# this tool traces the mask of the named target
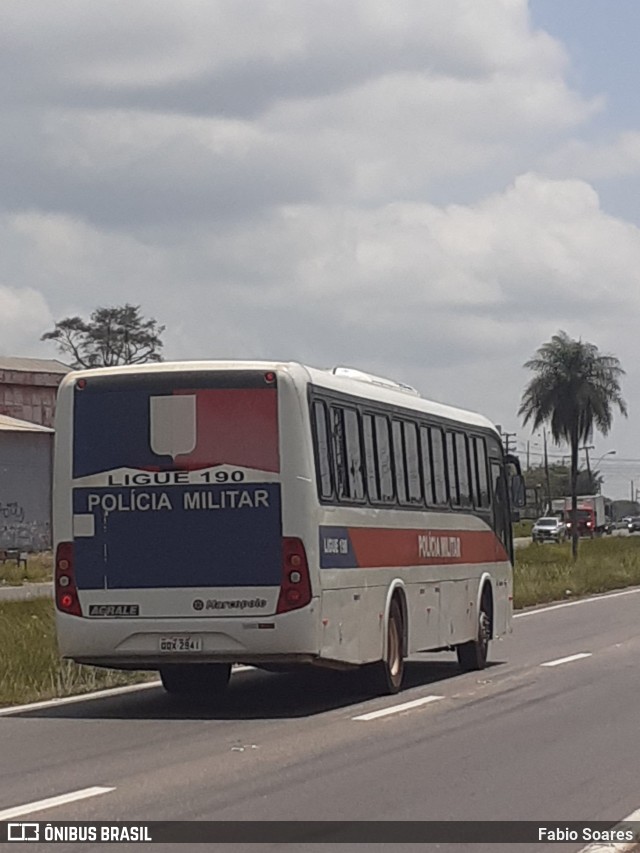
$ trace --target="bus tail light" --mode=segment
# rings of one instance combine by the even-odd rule
[[[55,589],[57,610],[71,615],[82,616],[82,612],[79,600],[75,578],[74,565],[74,544],[70,542],[60,542],[56,549],[55,572]]]
[[[283,551],[282,580],[276,613],[283,613],[304,607],[311,601],[311,588],[307,558],[303,543],[300,539],[286,536],[283,540]]]

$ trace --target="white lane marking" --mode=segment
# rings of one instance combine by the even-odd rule
[[[0,708],[0,716],[5,716],[23,712],[32,711],[99,699],[107,698],[161,686],[161,680],[152,681],[101,690],[90,693],[78,694],[72,696],[50,699],[32,703]],[[241,672],[253,670],[255,667],[244,665],[233,666],[233,672]]]
[[[549,667],[553,667],[578,660],[591,657],[593,653],[578,653],[573,655],[550,661],[541,664],[539,665]]]
[[[425,697],[375,711],[353,717],[352,720],[365,721],[369,721],[400,712],[425,705],[445,698],[436,694]]]
[[[37,812],[104,794],[114,791],[116,787],[92,787],[21,805],[0,811],[0,820],[9,820],[16,817]]]
[[[514,614],[512,618],[523,618],[544,613],[563,608],[576,606],[619,597],[636,594],[640,593],[640,588],[613,593],[610,593],[558,604],[532,609],[525,612]]]
[[[629,853],[637,849],[637,841],[610,842],[606,843],[594,842],[580,849],[579,853]],[[612,828],[612,831],[621,830],[625,829],[624,824],[631,824],[640,822],[640,809],[637,809]],[[633,828],[626,827],[627,831]]]

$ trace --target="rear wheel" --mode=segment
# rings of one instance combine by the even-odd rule
[[[466,671],[471,671],[484,669],[487,663],[489,642],[491,637],[491,609],[490,598],[485,592],[482,597],[478,618],[477,635],[476,639],[460,644],[456,648],[457,656],[460,667]]]
[[[212,699],[223,695],[228,685],[231,669],[231,664],[180,664],[170,665],[160,668],[160,676],[164,689],[172,695],[185,696],[191,696],[195,698]]]
[[[387,637],[385,658],[372,666],[371,672],[373,685],[377,693],[388,694],[396,694],[401,688],[404,676],[404,668],[403,641],[404,633],[402,611],[398,600],[394,598],[391,603],[387,625]]]

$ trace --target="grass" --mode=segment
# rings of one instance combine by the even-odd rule
[[[532,544],[516,551],[516,562],[514,572],[514,607],[519,608],[614,590],[640,584],[640,536],[620,537],[616,536],[591,540],[580,540],[578,560],[572,563],[570,542],[559,544]]]
[[[25,583],[43,582],[52,581],[53,561],[51,552],[28,554],[26,567],[14,560],[8,560],[0,563],[0,586],[19,586]]]
[[[520,521],[513,523],[513,534],[514,538],[519,538],[526,537],[531,535],[531,531],[534,521],[529,519],[525,519]]]
[[[56,644],[53,600],[47,598],[24,601],[0,602],[0,706],[18,704],[77,694],[149,680],[156,677],[155,673],[141,672],[122,672],[80,665],[60,659]]]

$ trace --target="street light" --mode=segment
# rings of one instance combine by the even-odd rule
[[[606,452],[600,457],[595,461],[594,466],[600,463],[606,456],[610,455],[614,455],[618,452],[615,449],[611,449]]]

